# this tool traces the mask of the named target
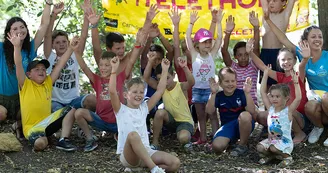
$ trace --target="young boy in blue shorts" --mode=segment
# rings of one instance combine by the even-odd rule
[[[235,71],[229,67],[223,67],[219,72],[219,83],[216,83],[213,78],[210,79],[211,95],[209,100],[206,106],[206,113],[213,113],[218,107],[220,115],[221,126],[214,136],[212,145],[213,149],[216,153],[221,153],[227,148],[230,143],[233,143],[240,139],[238,145],[234,148],[230,154],[233,156],[239,156],[244,154],[248,149],[247,144],[249,136],[254,128],[255,123],[253,119],[252,115],[255,115],[255,105],[253,101],[252,97],[250,93],[252,85],[252,81],[250,77],[247,78],[244,84],[243,90],[237,88],[237,80]],[[223,91],[217,92],[220,85]]]

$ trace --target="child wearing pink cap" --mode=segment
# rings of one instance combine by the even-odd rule
[[[216,112],[210,115],[205,114],[205,107],[208,100],[211,92],[209,83],[209,79],[215,76],[215,70],[214,57],[216,57],[219,49],[221,45],[222,35],[221,21],[223,16],[222,13],[222,9],[213,11],[216,15],[218,25],[217,34],[217,38],[213,46],[212,42],[213,38],[213,34],[209,30],[202,28],[198,30],[195,34],[193,43],[191,36],[193,26],[199,17],[197,16],[198,12],[193,11],[190,15],[190,23],[187,31],[186,36],[187,45],[192,57],[192,61],[193,75],[195,79],[195,84],[192,89],[192,101],[195,106],[198,120],[199,120],[198,124],[200,133],[200,139],[194,144],[202,144],[206,143],[206,124],[207,116],[210,118],[212,126],[212,131],[215,132],[218,128],[218,120]]]

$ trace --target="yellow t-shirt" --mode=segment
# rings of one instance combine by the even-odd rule
[[[162,97],[165,109],[166,110],[174,117],[175,121],[180,122],[188,122],[193,125],[194,125],[194,123],[191,114],[186,97],[182,91],[180,82],[177,82],[174,88],[170,91],[166,89]]]
[[[27,78],[25,80],[22,89],[19,91],[22,120],[23,132],[25,137],[28,138],[28,131],[34,126],[40,122],[51,114],[51,109],[52,85],[52,80],[50,76],[48,75],[45,80],[42,84],[38,84],[31,80]]]

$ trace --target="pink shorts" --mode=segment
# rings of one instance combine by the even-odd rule
[[[126,167],[131,168],[142,167],[146,167],[145,163],[140,159],[139,160],[138,164],[134,165],[129,164],[125,158],[124,155],[123,151],[120,156],[120,160],[123,166]],[[151,148],[146,147],[146,149],[148,153],[148,155],[151,157],[154,153],[158,152],[156,150],[152,150]]]

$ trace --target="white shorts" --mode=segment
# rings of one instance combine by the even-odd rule
[[[120,156],[120,160],[123,166],[126,167],[131,168],[142,167],[146,167],[145,163],[140,159],[139,160],[138,164],[134,165],[129,164],[125,158],[124,155],[123,151]],[[147,149],[148,155],[151,157],[154,153],[158,152],[157,151],[150,148],[146,147],[146,151]]]

